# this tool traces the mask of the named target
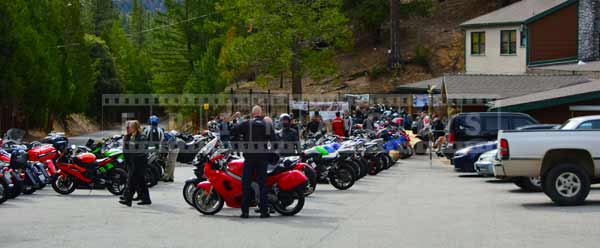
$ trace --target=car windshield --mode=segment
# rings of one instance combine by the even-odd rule
[[[561,125],[558,129],[563,130],[568,130],[575,129],[577,126],[577,121],[571,120],[567,120],[566,122]]]

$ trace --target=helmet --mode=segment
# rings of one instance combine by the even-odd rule
[[[279,118],[280,121],[283,121],[285,119],[290,120],[292,119],[290,115],[286,113],[282,114],[281,114]]]
[[[153,115],[149,117],[149,124],[152,125],[158,125],[159,121],[159,118],[155,115]]]

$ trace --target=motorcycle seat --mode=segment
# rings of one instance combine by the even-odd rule
[[[268,177],[269,176],[275,175],[282,172],[287,171],[290,169],[280,164],[277,165],[271,168],[268,168],[267,173]]]
[[[99,162],[95,161],[91,163],[85,163],[77,159],[75,159],[75,164],[76,164],[85,168],[94,168],[99,164],[97,163]]]
[[[104,158],[96,160],[96,163],[100,165],[105,165],[103,164],[107,163],[105,162],[111,158]]]
[[[288,167],[296,163],[300,160],[298,156],[293,156],[295,157],[286,157],[281,160],[281,163],[286,167]]]
[[[327,155],[322,157],[322,160],[325,161],[330,161],[335,160],[339,158],[339,153],[335,152],[336,153],[331,153]]]

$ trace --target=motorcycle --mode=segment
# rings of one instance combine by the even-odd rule
[[[303,151],[299,160],[311,167],[316,173],[317,182],[328,182],[337,189],[344,190],[348,189],[354,185],[356,176],[356,173],[352,165],[346,160],[342,160],[337,152],[333,152],[331,153],[321,146],[317,146]]]
[[[11,182],[6,180],[4,173],[4,165],[0,164],[0,204],[4,203],[8,198],[9,190],[10,190],[9,186]]]
[[[122,195],[125,188],[127,180],[127,172],[120,168],[115,168],[112,164],[114,158],[105,158],[97,160],[95,155],[85,152],[78,152],[77,146],[71,146],[58,159],[57,166],[59,170],[52,181],[52,187],[58,193],[65,195],[72,193],[76,188],[94,188],[95,184],[105,186],[109,192],[115,195]]]
[[[89,139],[84,147],[79,147],[82,151],[94,154],[98,158],[113,158],[111,164],[115,167],[127,171],[127,167],[126,165],[122,147],[122,139],[123,135],[116,135],[111,138],[105,138],[101,141],[97,142],[92,139]],[[145,180],[147,187],[152,187],[156,185],[161,177],[160,175],[157,175],[156,168],[152,169],[145,170]]]
[[[219,147],[219,138],[214,138],[201,148],[192,161],[192,164],[194,168],[193,170],[195,177],[186,180],[182,191],[184,199],[190,206],[194,206],[193,198],[193,194],[196,189],[196,186],[201,182],[206,180],[206,177],[204,175],[204,169],[205,163],[209,162],[210,154],[213,154]]]
[[[193,200],[195,208],[204,215],[213,215],[219,212],[223,207],[225,202],[230,207],[237,208],[241,207],[242,195],[242,186],[241,177],[244,164],[244,160],[239,159],[228,162],[226,155],[226,151],[221,150],[214,153],[207,161],[204,166],[204,174],[208,181],[199,182],[193,194]],[[303,167],[304,163],[298,163],[298,166],[290,167],[286,167],[280,164],[269,170],[266,181],[266,186],[270,188],[268,198],[270,207],[282,215],[289,216],[294,215],[301,211],[304,205],[304,190],[307,183],[307,177],[296,168]],[[256,206],[258,197],[258,188],[257,184],[253,183],[254,195],[251,206]]]
[[[211,131],[206,131],[201,134],[197,135],[193,135],[184,133],[177,134],[177,138],[185,141],[181,144],[177,143],[180,148],[180,152],[177,158],[177,162],[184,163],[191,163],[200,150],[209,142],[216,136]]]

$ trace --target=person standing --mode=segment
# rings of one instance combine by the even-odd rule
[[[157,115],[153,115],[149,117],[149,122],[150,128],[145,130],[144,133],[145,137],[148,138],[148,143],[149,147],[151,147],[159,151],[161,143],[164,141],[164,131],[162,128],[158,127],[159,123],[159,119]]]
[[[324,133],[323,128],[323,126],[321,122],[321,118],[318,112],[316,110],[310,122],[308,123],[307,128],[308,133],[311,134]]]
[[[344,125],[344,121],[341,117],[340,111],[335,113],[335,117],[331,122],[332,128],[335,135],[343,137],[345,133]]]
[[[149,192],[144,177],[147,166],[146,148],[145,146],[147,139],[142,133],[141,127],[138,121],[135,120],[127,122],[127,133],[123,139],[123,152],[128,168],[128,180],[123,199],[118,202],[131,208],[134,193],[137,192],[139,197],[141,200],[137,205],[150,205],[151,203]]]
[[[374,129],[374,123],[373,114],[369,114],[367,118],[367,119],[364,120],[363,125],[363,129],[371,131],[375,130]]]
[[[272,152],[268,147],[268,143],[276,140],[273,128],[264,120],[261,107],[257,105],[252,108],[252,113],[253,119],[242,122],[239,126],[239,135],[244,137],[240,139],[246,144],[236,146],[243,150],[243,155],[245,160],[242,175],[242,183],[243,195],[241,207],[242,214],[240,218],[249,218],[249,209],[252,193],[251,185],[254,175],[254,180],[258,183],[260,190],[259,208],[261,213],[260,218],[266,218],[270,217],[267,201],[268,201],[267,195],[270,189],[266,186],[267,168],[268,164],[272,157]],[[232,140],[240,140],[237,136]]]
[[[353,120],[351,116],[350,116],[348,112],[345,112],[344,115],[344,127],[346,136],[352,136],[352,132]]]
[[[165,135],[166,142],[167,158],[165,172],[162,181],[167,182],[174,182],[174,172],[176,165],[178,156],[180,149],[178,145],[183,142],[181,139],[177,138],[177,133],[174,129]]]
[[[293,156],[298,154],[300,147],[300,142],[298,130],[293,128],[292,119],[291,115],[285,114],[280,115],[280,120],[283,128],[279,134],[279,138],[280,142],[279,149],[281,156]]]

